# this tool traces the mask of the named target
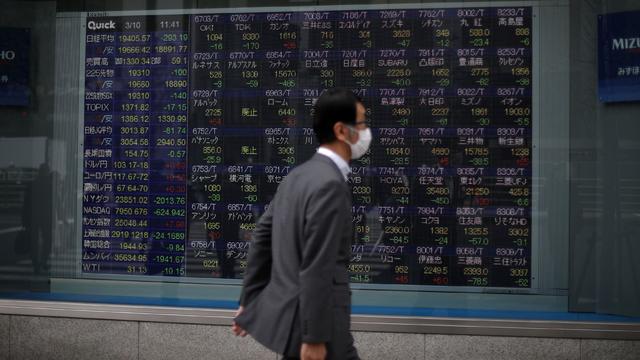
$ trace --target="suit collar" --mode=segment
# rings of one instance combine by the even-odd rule
[[[317,153],[325,156],[332,160],[333,163],[337,166],[346,182],[348,180],[348,176],[351,170],[349,164],[341,157],[336,153],[330,149],[325,147],[318,147]]]
[[[320,161],[330,165],[332,169],[334,169],[336,175],[341,179],[345,180],[345,178],[343,174],[336,163],[331,159],[327,156],[317,153],[315,153],[311,159],[311,160],[316,161]]]

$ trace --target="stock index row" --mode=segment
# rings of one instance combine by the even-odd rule
[[[82,273],[220,278],[242,278],[255,222],[267,207],[278,186],[291,169],[313,155],[318,145],[311,128],[311,108],[323,89],[339,86],[350,88],[363,99],[374,137],[370,152],[353,162],[349,182],[353,191],[353,246],[349,269],[352,283],[414,285],[531,288],[532,112],[532,9],[528,7],[486,7],[480,8],[404,9],[214,13],[138,16],[95,14],[85,22],[83,156]]]

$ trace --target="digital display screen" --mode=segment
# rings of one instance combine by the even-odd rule
[[[318,147],[311,125],[311,108],[323,89],[340,86],[352,89],[364,100],[374,137],[369,153],[352,163],[354,239],[350,267],[351,283],[375,284],[531,288],[532,136],[532,37],[532,7],[449,8],[265,10],[164,15],[92,14],[86,18],[84,76],[82,273],[119,274],[242,279],[254,225],[289,171],[312,156]]]

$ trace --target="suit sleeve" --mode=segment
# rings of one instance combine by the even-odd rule
[[[343,236],[345,216],[350,216],[345,200],[344,185],[335,181],[327,184],[312,194],[308,203],[305,217],[304,236],[302,250],[302,258],[299,277],[301,291],[299,296],[300,316],[303,342],[312,343],[319,343],[328,342],[331,338],[333,326],[333,280],[340,242]]]
[[[253,237],[248,257],[246,271],[244,276],[243,287],[240,298],[240,305],[245,306],[251,302],[269,282],[272,262],[271,243],[272,219],[272,202],[260,218],[253,233]]]

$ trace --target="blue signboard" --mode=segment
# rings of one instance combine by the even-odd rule
[[[29,63],[30,41],[30,30],[22,28],[0,28],[0,106],[29,106]]]
[[[616,102],[640,100],[640,26],[640,11],[624,12],[599,15],[598,20],[598,46],[599,86],[598,90],[600,100],[604,102]]]

